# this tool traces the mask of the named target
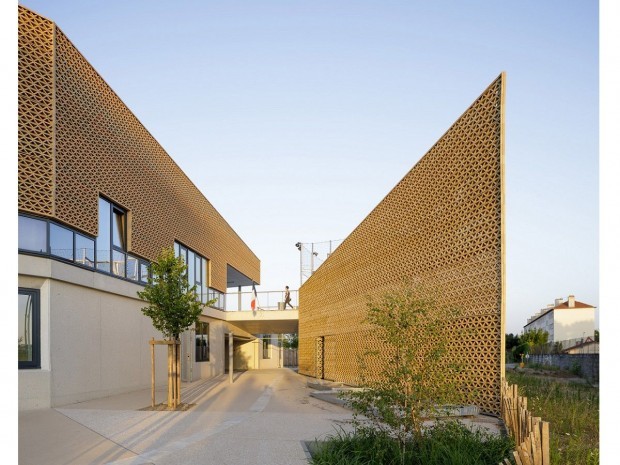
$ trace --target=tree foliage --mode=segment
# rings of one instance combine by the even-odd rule
[[[178,339],[179,335],[197,321],[204,305],[199,302],[195,285],[190,287],[187,278],[187,267],[181,257],[176,257],[173,248],[164,248],[156,261],[151,263],[151,275],[143,291],[138,292],[138,297],[149,305],[142,308],[142,313],[152,319],[153,326],[167,338]]]
[[[515,357],[519,357],[522,355],[526,355],[530,353],[536,348],[547,344],[549,335],[548,332],[539,327],[525,332],[520,337],[520,343],[512,349]]]
[[[283,338],[283,348],[288,349],[297,349],[298,347],[298,334],[294,333],[292,334],[285,334]]]
[[[425,419],[436,414],[447,405],[461,403],[465,400],[465,393],[459,388],[458,380],[466,368],[465,353],[450,346],[465,334],[458,335],[453,322],[461,313],[453,308],[440,305],[432,295],[421,288],[405,286],[393,292],[386,293],[377,300],[369,299],[367,315],[374,341],[381,346],[381,350],[368,351],[359,359],[362,390],[349,394],[354,413],[354,422],[357,428],[385,431],[398,440],[403,448],[413,437],[421,438],[422,426]],[[381,367],[378,372],[369,372],[369,365]]]

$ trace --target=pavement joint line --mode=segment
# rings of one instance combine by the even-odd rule
[[[281,379],[282,379],[283,375],[281,375],[272,380],[269,386],[266,387],[263,392],[250,408],[250,412],[262,412],[266,407],[269,401],[273,394],[275,388]]]
[[[145,465],[150,464],[158,459],[196,443],[204,440],[209,437],[219,433],[246,420],[250,416],[262,412],[266,407],[273,394],[275,388],[283,377],[282,375],[275,378],[263,391],[263,392],[250,408],[250,413],[246,413],[236,418],[227,421],[215,427],[203,432],[199,432],[180,440],[165,444],[158,448],[143,452],[135,457],[126,458],[106,463],[106,465]]]
[[[202,441],[211,436],[218,434],[227,429],[240,423],[245,420],[248,414],[244,414],[235,419],[228,420],[217,426],[194,434],[179,440],[167,443],[158,448],[146,451],[134,457],[116,460],[111,462],[108,462],[104,465],[144,465],[153,463],[157,460],[162,458],[172,453],[183,449],[198,442]]]
[[[119,443],[110,438],[107,437],[87,426],[72,418],[57,408],[54,408],[54,410],[73,422],[83,427],[92,432],[98,436],[108,441],[109,441],[130,453],[134,454],[139,455],[138,453]]]

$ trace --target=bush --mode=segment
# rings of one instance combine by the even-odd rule
[[[506,437],[498,437],[479,430],[473,431],[457,421],[448,421],[439,423],[425,430],[421,437],[408,440],[405,449],[401,448],[397,440],[384,431],[376,431],[365,429],[348,432],[341,430],[322,443],[316,442],[311,462],[315,465],[397,464],[406,465],[496,465],[502,461],[514,447],[512,440]]]

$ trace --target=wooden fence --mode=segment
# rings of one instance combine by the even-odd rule
[[[298,366],[298,350],[296,349],[285,349],[283,350],[284,362],[284,367],[294,367]]]
[[[501,397],[501,415],[509,433],[516,443],[516,449],[513,453],[514,460],[517,465],[550,465],[549,444],[549,423],[544,421],[539,417],[533,417],[527,409],[527,397],[518,396],[517,385],[510,385],[503,379]],[[512,465],[506,458],[500,465]]]

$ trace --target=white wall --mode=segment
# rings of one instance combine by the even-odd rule
[[[524,327],[524,332],[536,329],[541,329],[545,331],[549,334],[548,339],[549,343],[550,342],[554,341],[554,318],[553,314],[556,312],[550,311]]]
[[[19,254],[19,287],[40,289],[41,305],[41,369],[19,370],[19,408],[23,410],[58,406],[131,391],[151,388],[151,355],[149,341],[152,337],[161,340],[163,336],[153,328],[151,319],[142,314],[141,309],[145,304],[135,294],[144,287],[136,284],[49,259]],[[210,324],[211,340],[211,362],[197,363],[194,378],[208,377],[223,373],[225,323],[214,319]],[[156,386],[165,388],[167,381],[167,354],[165,346],[156,345],[155,349],[156,369]]]
[[[593,336],[595,328],[595,308],[564,309],[554,311],[555,341],[559,341],[576,338],[580,338],[584,336]]]

